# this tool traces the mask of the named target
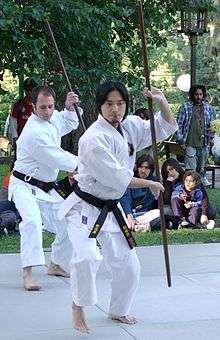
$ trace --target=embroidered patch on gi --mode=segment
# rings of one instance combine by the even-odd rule
[[[89,219],[85,216],[82,216],[82,224],[85,224],[86,225],[88,220]]]
[[[36,191],[33,189],[31,189],[33,195],[36,196]]]

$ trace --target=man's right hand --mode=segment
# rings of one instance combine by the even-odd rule
[[[79,98],[77,94],[73,92],[69,92],[67,95],[65,103],[65,108],[69,111],[73,111],[75,110],[74,105],[78,104],[79,102]]]

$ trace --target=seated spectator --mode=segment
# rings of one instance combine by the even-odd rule
[[[172,210],[170,206],[171,204],[171,197],[173,189],[177,184],[183,183],[183,178],[185,171],[176,159],[170,158],[163,163],[161,170],[162,177],[163,183],[165,189],[164,194],[164,211],[166,218],[170,220],[177,228],[178,222],[174,215]],[[204,224],[208,223],[208,220],[213,220],[216,215],[216,209],[210,205],[207,193],[202,183],[200,183],[200,188],[203,194],[201,205],[201,211],[200,224]]]
[[[157,208],[158,204],[151,191],[147,188],[128,188],[127,190],[121,199],[120,202],[125,213],[127,217],[128,223],[130,225],[131,229],[136,231],[141,230],[150,230],[160,229],[160,223],[158,219],[159,215],[159,211]],[[137,159],[136,165],[136,169],[134,173],[134,177],[143,178],[149,180],[156,181],[156,180],[153,174],[154,170],[154,161],[150,155],[143,155]],[[154,208],[157,211],[152,211]],[[148,212],[152,212],[150,213],[146,214]]]
[[[203,197],[203,193],[200,186],[201,181],[198,172],[191,170],[193,171],[186,171],[183,177],[183,182],[178,184],[173,187],[171,198],[171,206],[174,214],[178,220],[180,228],[186,226],[197,227],[199,224],[201,216],[201,206]],[[208,229],[213,229],[215,224],[214,220],[210,220],[202,225],[205,227]]]

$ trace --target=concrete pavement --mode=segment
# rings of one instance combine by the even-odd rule
[[[141,284],[131,313],[138,317],[139,323],[133,326],[128,326],[113,322],[107,318],[108,301],[110,293],[109,276],[103,264],[98,275],[99,301],[97,306],[87,308],[88,319],[93,332],[87,336],[78,336],[74,334],[71,321],[71,299],[68,279],[51,277],[46,275],[46,269],[41,267],[36,268],[37,277],[44,286],[41,292],[25,292],[22,288],[19,254],[0,255],[0,340],[68,340],[81,338],[107,340],[113,339],[164,340],[220,340],[220,244],[195,244],[193,245],[178,245],[169,247],[170,252],[172,279],[172,288],[167,288],[164,272],[164,261],[161,247],[138,247],[137,251],[142,267]],[[49,263],[49,253],[47,253],[47,262]]]

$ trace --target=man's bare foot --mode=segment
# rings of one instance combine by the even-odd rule
[[[90,333],[90,330],[86,322],[84,311],[82,306],[78,306],[73,302],[72,308],[72,312],[74,327],[75,330],[81,333]]]
[[[127,324],[135,324],[137,323],[137,319],[135,317],[127,315],[125,316],[123,316],[112,315],[110,316],[113,321],[116,321]]]
[[[34,281],[33,282],[32,275],[32,267],[27,267],[23,268],[23,278],[24,286],[25,290],[30,291],[39,291],[41,289],[41,285],[38,283]]]
[[[70,276],[70,274],[65,271],[62,267],[52,262],[51,263],[48,269],[47,274],[50,275],[55,276],[59,276],[69,278]]]

